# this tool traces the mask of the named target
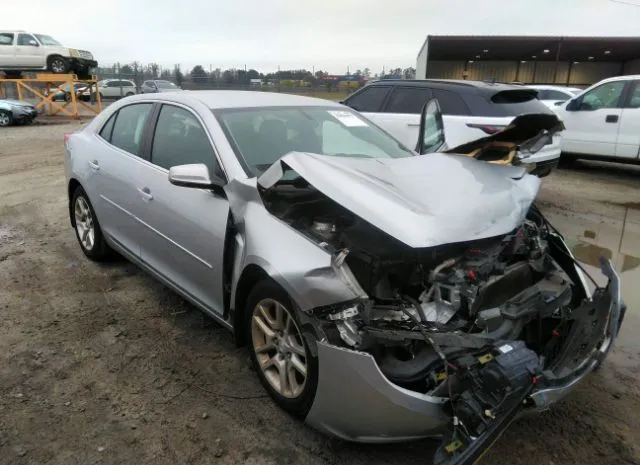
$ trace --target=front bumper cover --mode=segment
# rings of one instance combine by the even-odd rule
[[[446,435],[446,431],[453,421],[443,408],[448,399],[430,396],[399,387],[387,380],[370,354],[334,346],[321,340],[318,344],[319,380],[315,400],[306,420],[309,425],[325,433],[347,440],[359,442],[392,442]],[[620,296],[620,279],[609,260],[601,259],[601,271],[608,279],[607,287],[600,289],[600,309],[596,317],[603,320],[599,339],[590,342],[589,354],[572,370],[563,369],[556,375],[550,372],[544,372],[537,382],[522,393],[521,401],[496,420],[486,432],[457,452],[449,456],[440,450],[435,463],[450,465],[465,465],[473,463],[495,442],[512,421],[525,412],[544,410],[562,398],[606,357],[618,333],[623,306]],[[575,310],[590,310],[590,303]]]

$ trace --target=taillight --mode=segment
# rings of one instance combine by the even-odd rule
[[[494,134],[500,131],[506,127],[506,126],[493,125],[483,124],[476,124],[468,123],[467,126],[468,127],[481,130],[487,134]]]

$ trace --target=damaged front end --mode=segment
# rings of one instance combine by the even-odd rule
[[[509,164],[516,165],[526,164],[528,158],[554,143],[554,138],[565,129],[564,125],[555,114],[525,114],[517,117],[504,129],[492,135],[446,150],[446,153],[461,154],[486,162],[505,165]]]
[[[335,268],[343,268],[367,296],[341,304],[318,307],[304,313],[316,334],[320,370],[318,391],[307,421],[317,429],[350,440],[370,442],[401,440],[430,436],[443,437],[442,446],[436,451],[435,463],[471,464],[523,409],[544,409],[563,395],[602,360],[616,335],[621,313],[620,281],[609,261],[603,260],[601,270],[609,279],[608,284],[590,294],[584,276],[561,237],[531,202],[520,201],[524,217],[510,225],[503,223],[504,233],[491,235],[470,231],[471,240],[420,246],[396,239],[382,228],[387,224],[381,220],[378,227],[338,202],[338,192],[319,192],[304,178],[294,188],[274,189],[285,170],[261,187],[261,195],[268,211],[333,255]]]

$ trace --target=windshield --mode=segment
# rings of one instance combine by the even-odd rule
[[[177,87],[174,83],[167,81],[155,81],[157,87],[160,88],[175,88]]]
[[[45,46],[61,46],[61,44],[50,36],[48,35],[35,34],[35,35],[40,43]]]
[[[392,158],[409,157],[416,154],[379,129],[372,125],[353,111],[336,107],[263,107],[259,108],[230,109],[215,111],[217,117],[240,160],[249,174],[257,176],[264,172],[272,164],[287,153],[294,151],[336,156],[368,158]]]

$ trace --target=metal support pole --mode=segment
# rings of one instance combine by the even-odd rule
[[[557,81],[557,78],[559,63],[562,45],[562,40],[561,38],[558,42],[557,47],[557,51],[556,55],[554,72],[553,83],[554,85]]]

